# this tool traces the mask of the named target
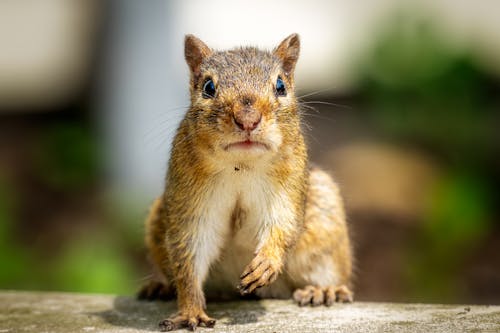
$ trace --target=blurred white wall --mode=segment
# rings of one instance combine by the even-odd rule
[[[187,78],[183,66],[179,67],[178,62],[173,60],[182,56],[181,45],[173,47],[173,28],[177,23],[173,2],[161,0],[150,0],[146,3],[134,0],[117,0],[111,2],[112,19],[106,47],[107,51],[103,67],[103,78],[99,110],[103,121],[101,129],[105,139],[105,153],[108,164],[107,176],[114,194],[127,201],[135,202],[140,205],[158,195],[162,187],[168,158],[170,140],[181,116],[187,106]]]
[[[94,45],[95,29],[99,6],[97,0],[0,0],[0,111],[11,112],[29,108],[33,110],[48,109],[52,106],[70,99],[82,86],[89,70],[89,65]]]

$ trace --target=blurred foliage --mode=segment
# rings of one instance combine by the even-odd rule
[[[482,179],[472,175],[464,174],[449,174],[437,182],[427,197],[427,213],[424,222],[423,229],[416,239],[416,243],[410,250],[408,265],[408,281],[413,297],[420,300],[442,302],[454,302],[461,298],[463,291],[461,287],[462,282],[460,274],[461,266],[478,247],[487,234],[491,227],[491,195],[489,187]]]
[[[495,126],[500,106],[498,99],[498,80],[492,77],[477,65],[473,56],[453,49],[441,38],[432,22],[415,19],[415,14],[399,13],[385,28],[362,66],[360,94],[364,101],[366,113],[381,136],[391,141],[406,145],[412,144],[432,153],[442,164],[444,174],[427,196],[427,208],[420,234],[413,248],[409,249],[407,264],[408,282],[411,292],[417,300],[451,302],[460,296],[460,278],[457,274],[468,254],[474,250],[491,228],[494,201],[498,199],[494,195],[498,174],[494,166],[498,161],[499,146]]]
[[[362,68],[362,81],[361,94],[368,103],[367,110],[375,125],[383,135],[389,138],[421,144],[458,164],[476,166],[486,162],[500,150],[496,139],[495,119],[498,119],[498,82],[479,67],[471,54],[464,54],[448,46],[446,40],[440,39],[432,22],[415,20],[409,15],[400,14],[387,25]]]
[[[79,238],[71,237],[66,240],[61,249],[56,255],[47,258],[45,249],[29,248],[16,241],[14,229],[14,192],[0,178],[0,261],[2,265],[0,272],[0,284],[1,288],[19,289],[73,291],[129,294],[136,289],[135,271],[126,256],[127,243],[115,237],[118,232],[101,227],[86,235],[80,235]]]
[[[457,246],[461,246],[476,242],[485,234],[489,227],[490,217],[488,214],[491,210],[490,203],[491,198],[488,185],[484,183],[484,180],[465,174],[456,175],[450,174],[436,184],[430,194],[428,200],[428,206],[427,219],[424,226],[426,234],[430,237],[436,237],[437,239],[429,241],[437,246],[435,254],[440,254],[451,255],[448,251],[453,251]]]
[[[129,294],[137,288],[133,278],[135,272],[129,260],[125,257],[126,251],[125,247],[114,241],[112,236],[108,234],[102,234],[97,231],[91,234],[83,235],[69,243],[51,268],[54,284],[58,290],[67,291],[108,293]]]
[[[91,224],[85,227],[76,235],[66,231],[62,233],[66,238],[53,249],[41,248],[39,244],[27,244],[20,237],[19,221],[24,208],[20,206],[21,194],[7,179],[0,177],[0,261],[2,265],[0,272],[0,288],[15,289],[50,290],[131,294],[137,289],[136,268],[126,254],[132,244],[139,248],[138,240],[142,240],[142,225],[132,228],[130,223],[119,223],[126,219],[125,207],[120,215],[110,210],[105,211],[109,216],[102,217],[110,222],[104,225]],[[52,191],[65,193],[68,198],[81,196],[85,193],[97,194],[95,187],[100,181],[100,173],[99,148],[96,139],[86,122],[66,121],[57,120],[51,125],[43,128],[38,140],[34,141],[34,145],[31,156],[36,184],[42,184],[44,190],[48,193]],[[40,226],[34,225],[32,230],[44,230]],[[7,173],[0,171],[0,176]]]
[[[12,288],[21,287],[29,288],[33,286],[26,281],[26,274],[32,274],[27,271],[33,266],[29,251],[20,246],[12,239],[14,219],[14,209],[16,204],[16,196],[12,186],[4,178],[0,177],[0,260],[2,267],[0,270],[0,286],[8,286]]]
[[[99,151],[95,136],[86,126],[82,126],[82,124],[70,122],[61,122],[53,125],[47,128],[39,141],[36,145],[34,160],[39,171],[38,175],[42,181],[51,187],[57,189],[70,191],[74,191],[82,187],[88,186],[89,182],[96,180],[99,168],[98,161]]]

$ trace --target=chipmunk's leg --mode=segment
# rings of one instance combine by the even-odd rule
[[[176,248],[171,250],[172,263],[171,267],[174,277],[177,296],[177,301],[179,312],[158,323],[162,331],[168,331],[184,327],[195,330],[197,326],[202,325],[212,328],[215,324],[215,320],[209,317],[205,312],[206,305],[202,285],[209,263],[205,262],[206,267],[202,267],[196,266],[201,264],[199,258],[199,249],[189,247],[189,243],[197,243],[195,242],[187,242],[183,244],[178,244]],[[199,273],[203,270],[205,273]]]
[[[170,267],[175,285],[177,295],[178,313],[160,322],[160,327],[163,331],[167,331],[183,327],[195,330],[197,326],[213,327],[216,321],[208,316],[205,311],[206,306],[204,293],[202,287],[211,265],[219,256],[228,223],[218,215],[202,214],[197,215],[195,211],[194,216],[201,216],[194,222],[193,217],[182,220],[183,215],[168,217],[177,220],[176,226],[169,229],[166,244],[171,264]],[[179,224],[183,228],[178,228]]]
[[[154,300],[158,299],[165,300],[169,300],[175,298],[175,290],[169,273],[166,269],[169,265],[169,261],[165,246],[165,228],[163,223],[161,222],[160,217],[162,207],[161,202],[161,198],[157,198],[151,206],[148,217],[145,222],[145,241],[148,251],[148,258],[152,265],[154,273],[152,275],[139,291],[137,297],[142,300]]]
[[[183,267],[179,267],[176,269],[177,281],[176,285],[177,293],[177,300],[179,311],[175,314],[166,319],[162,320],[159,324],[161,331],[169,331],[184,327],[187,327],[193,331],[200,325],[207,327],[213,327],[217,321],[209,317],[205,312],[206,305],[201,282],[195,276],[194,271],[192,266],[188,264]]]
[[[257,247],[256,254],[252,260],[246,267],[240,277],[240,282],[238,289],[242,295],[250,294],[259,288],[269,285],[275,281],[283,268],[286,253],[297,236],[299,228],[296,221],[297,211],[302,208],[296,207],[289,200],[289,196],[278,193],[271,200],[270,208],[263,217],[265,228],[262,233],[260,243]]]
[[[306,207],[304,231],[299,238],[296,245],[287,257],[286,273],[288,279],[296,289],[293,294],[295,301],[300,305],[318,305],[322,304],[330,305],[334,302],[351,302],[354,296],[347,286],[350,284],[352,260],[351,250],[343,206],[337,186],[327,174],[317,169],[313,169],[310,173],[308,196]]]

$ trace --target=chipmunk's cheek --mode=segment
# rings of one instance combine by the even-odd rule
[[[269,146],[270,150],[276,152],[282,144],[283,139],[282,134],[274,119],[266,121],[265,125],[262,128],[261,134],[263,137],[263,141]]]
[[[226,116],[222,118],[221,117],[219,127],[220,131],[224,137],[224,139],[228,141],[232,141],[240,137],[239,133],[237,132],[233,123],[232,118],[231,116]]]

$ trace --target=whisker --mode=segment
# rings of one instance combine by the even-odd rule
[[[326,88],[317,90],[310,93],[305,94],[300,96],[297,96],[298,99],[301,99],[315,95],[321,94],[321,93],[335,89],[335,86],[331,86]]]
[[[322,116],[314,114],[305,114],[306,117],[308,117],[324,120],[330,121],[334,121],[334,119],[330,117]]]
[[[307,113],[307,110],[314,111],[316,113],[320,113],[318,109],[312,106],[308,105],[301,104],[299,110],[300,112],[304,112]]]
[[[189,105],[184,105],[180,106],[175,106],[170,108],[157,110],[157,111],[153,113],[153,120],[161,119],[161,118],[165,117],[169,119],[173,119],[182,116],[180,115],[186,113],[184,112],[181,113],[179,112],[172,113],[172,111],[184,110],[187,112],[188,108],[189,110]]]
[[[147,275],[146,275],[142,277],[136,279],[137,282],[142,282],[150,279],[155,275],[153,274],[149,274]]]
[[[332,106],[338,107],[346,109],[352,110],[352,107],[347,105],[340,104],[331,102],[319,101],[302,101],[301,104],[316,104]]]
[[[169,138],[173,137],[177,129],[177,125],[173,126],[169,126],[165,128],[157,130],[153,130],[145,134],[143,138],[143,142],[148,146],[153,145],[155,150],[159,149],[159,147],[164,145]]]
[[[148,146],[152,146],[154,151],[164,150],[159,148],[166,146],[167,142],[173,137],[179,125],[182,120],[183,115],[178,113],[168,115],[164,112],[156,112],[156,119],[149,130],[143,135],[143,139],[144,143]],[[180,105],[180,107],[171,108],[168,110],[180,109],[185,107]]]

